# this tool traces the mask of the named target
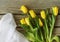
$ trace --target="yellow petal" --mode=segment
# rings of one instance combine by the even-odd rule
[[[58,14],[58,7],[52,7],[53,13],[56,17]]]
[[[36,16],[35,12],[32,10],[29,11],[29,12],[32,18],[35,18]]]
[[[39,19],[39,24],[42,28],[43,25],[43,22]]]
[[[20,9],[23,13],[27,13],[28,11],[28,10],[23,4]]]
[[[25,19],[21,19],[20,22],[22,24],[26,24]]]
[[[42,19],[46,19],[46,15],[44,10],[43,10],[40,12]]]
[[[26,19],[25,17],[26,24],[29,25],[30,25],[29,17],[27,17]]]

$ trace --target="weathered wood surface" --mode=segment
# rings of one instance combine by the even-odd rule
[[[36,10],[37,13],[39,10],[49,8],[53,6],[58,6],[60,8],[60,0],[0,0],[0,18],[5,14],[3,13],[8,13],[9,12],[14,13],[14,17],[17,24],[17,30],[23,32],[25,32],[23,30],[19,25],[19,20],[22,18],[26,17],[26,15],[21,15],[21,13],[22,13],[19,9],[21,5],[25,5],[30,9]],[[56,21],[54,30],[53,34],[58,35],[60,36],[60,15],[59,13]],[[60,14],[60,10],[59,11]]]
[[[18,14],[22,13],[19,11],[19,9],[21,5],[25,5],[30,9],[44,9],[49,8],[53,6],[57,6],[60,7],[60,0],[0,0],[0,11],[1,15],[3,13],[9,12],[17,14]]]

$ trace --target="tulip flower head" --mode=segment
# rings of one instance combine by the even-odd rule
[[[42,28],[43,24],[42,21],[39,19],[39,24]]]
[[[22,24],[26,24],[25,19],[21,19],[20,22]]]
[[[40,12],[42,19],[46,19],[46,15],[44,10],[43,10]]]
[[[29,12],[32,18],[35,18],[36,16],[35,12],[32,10],[29,11]]]
[[[20,9],[22,12],[26,14],[28,11],[28,10],[23,4]]]
[[[25,17],[26,24],[29,25],[30,25],[29,17],[27,17],[26,19]]]
[[[58,7],[52,7],[53,14],[56,16],[58,15]]]

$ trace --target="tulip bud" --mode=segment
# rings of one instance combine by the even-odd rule
[[[32,18],[35,18],[36,16],[35,12],[32,10],[29,11],[29,12]]]
[[[21,19],[20,22],[22,24],[26,24],[25,20],[23,19]]]
[[[24,13],[26,13],[24,14],[28,13],[28,9],[23,5],[24,6],[21,6],[20,10]]]
[[[52,7],[53,14],[56,16],[58,15],[58,7]]]
[[[39,19],[39,24],[42,28],[43,24],[42,21]]]
[[[27,17],[26,19],[25,17],[26,24],[29,25],[30,25],[29,17]]]
[[[44,10],[43,10],[40,12],[42,19],[46,19],[46,15]]]

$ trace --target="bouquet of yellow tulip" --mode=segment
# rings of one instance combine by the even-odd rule
[[[20,10],[25,14],[29,16],[20,20],[20,26],[25,30],[25,34],[24,34],[27,39],[32,42],[53,42],[55,40],[57,42],[59,42],[59,37],[55,35],[52,34],[53,31],[56,18],[56,17],[58,14],[58,7],[52,7],[51,10],[52,12],[51,13],[49,12],[50,10],[46,9],[48,10],[44,10],[40,11],[40,19],[33,10],[29,10],[28,12],[28,10],[24,5],[22,6],[21,6]],[[51,14],[51,15],[50,16],[50,14]]]

